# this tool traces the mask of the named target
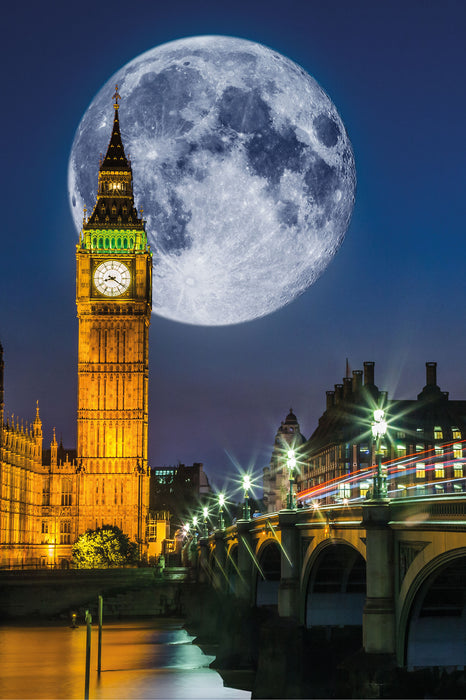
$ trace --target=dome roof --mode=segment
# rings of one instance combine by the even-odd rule
[[[291,407],[289,413],[287,416],[285,420],[286,425],[287,424],[294,423],[296,424],[298,422],[296,417]]]

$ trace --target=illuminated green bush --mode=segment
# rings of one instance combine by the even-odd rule
[[[128,536],[121,531],[116,525],[104,525],[94,530],[88,530],[80,536],[74,545],[72,551],[73,561],[75,568],[109,568],[135,564],[137,560],[137,544],[130,541]]]

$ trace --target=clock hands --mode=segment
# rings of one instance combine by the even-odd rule
[[[108,282],[112,281],[115,282],[118,287],[124,288],[125,285],[124,285],[122,281],[117,279],[116,277],[111,275],[107,275],[107,276],[104,280],[104,282]]]

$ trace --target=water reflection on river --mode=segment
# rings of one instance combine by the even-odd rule
[[[251,697],[252,693],[225,687],[219,674],[207,666],[215,657],[206,655],[192,642],[193,638],[181,627],[182,621],[156,619],[132,622],[117,621],[104,624],[102,650],[102,674],[97,674],[97,652],[98,630],[93,624],[92,637],[90,688],[90,700],[142,699],[185,700],[198,698],[203,700],[244,699]],[[0,629],[0,697],[27,699],[71,699],[84,697],[86,628],[82,622],[76,630],[65,625],[44,627],[8,626]]]

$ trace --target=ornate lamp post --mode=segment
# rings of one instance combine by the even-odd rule
[[[289,471],[289,490],[288,501],[287,506],[290,510],[295,508],[294,498],[293,491],[293,484],[294,480],[293,475],[293,470],[296,468],[297,464],[295,456],[295,451],[292,449],[288,450],[287,467]]]
[[[385,419],[385,415],[383,409],[376,409],[374,412],[374,420],[372,423],[372,435],[375,442],[376,449],[377,471],[373,481],[373,499],[376,500],[387,499],[387,482],[386,469],[383,468],[381,463],[382,455],[380,447],[382,437],[387,433],[387,423]]]
[[[244,475],[242,480],[242,484],[244,492],[243,516],[243,520],[250,520],[251,518],[248,493],[251,486],[251,480],[249,475]]]
[[[203,515],[204,521],[203,519],[204,533],[204,537],[207,537],[208,535],[208,526],[207,521],[208,513],[208,509],[205,505],[203,508]]]
[[[224,494],[220,493],[218,497],[219,514],[218,515],[218,527],[219,531],[224,529],[223,508],[225,504],[225,498]]]

